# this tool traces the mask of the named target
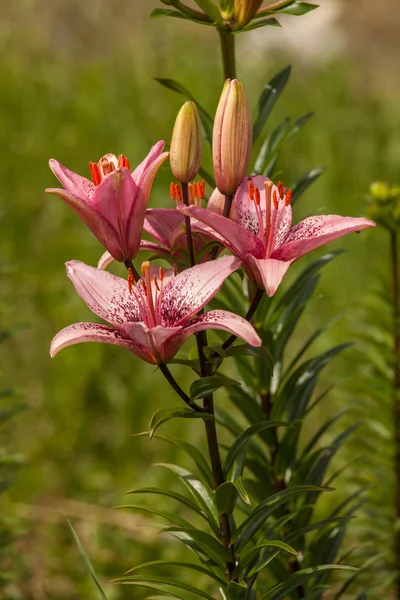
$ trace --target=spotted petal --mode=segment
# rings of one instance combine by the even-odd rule
[[[70,170],[54,159],[50,159],[49,166],[53,173],[64,187],[65,189],[82,198],[90,199],[94,192],[95,188],[94,184],[89,180]]]
[[[193,206],[188,207],[184,206],[179,206],[177,210],[200,221],[209,227],[207,229],[207,234],[211,235],[214,230],[218,235],[214,237],[219,241],[222,239],[226,247],[234,254],[238,256],[243,260],[246,254],[250,254],[254,256],[260,257],[264,256],[265,248],[264,243],[255,235],[240,224],[227,218],[205,209]]]
[[[197,265],[182,272],[170,281],[164,288],[161,303],[161,317],[165,326],[176,326],[182,324],[188,319],[197,313],[220,289],[225,279],[232,273],[241,266],[241,260],[232,256],[226,256],[219,259],[202,264]]]
[[[131,349],[132,343],[124,332],[104,325],[91,323],[76,323],[63,329],[53,338],[50,349],[50,354],[52,358],[61,350],[66,347],[83,342],[99,342],[118,345]]]
[[[247,343],[254,346],[260,346],[262,341],[252,325],[242,317],[228,311],[218,310],[214,310],[194,318],[183,327],[180,332],[175,335],[168,340],[165,346],[166,361],[171,360],[178,350],[189,337],[191,335],[203,330],[212,329],[225,331],[242,339]]]
[[[114,325],[118,326],[128,321],[135,322],[140,320],[140,315],[138,303],[135,294],[130,294],[126,280],[115,276],[110,273],[91,267],[80,261],[71,261],[66,264],[67,270],[67,274],[73,283],[78,293],[92,311],[101,318]]]
[[[170,338],[181,330],[181,327],[163,327],[159,325],[151,328],[146,326],[143,322],[137,323],[127,323],[122,326],[123,329],[131,339],[145,348],[154,355],[158,362],[164,362],[163,351],[163,344]]]
[[[159,242],[167,247],[171,248],[171,236],[180,225],[184,222],[184,216],[176,211],[175,209],[162,208],[158,209],[147,209],[143,229],[150,235]]]
[[[314,216],[305,219],[292,228],[286,238],[283,244],[272,253],[271,258],[286,261],[292,261],[297,259],[311,251],[351,232],[357,232],[375,226],[374,222],[364,218],[343,217],[338,215],[327,215],[325,216]]]
[[[132,172],[132,176],[135,182],[139,185],[142,178],[144,174],[154,161],[160,157],[165,145],[165,141],[160,141],[153,145],[149,153],[139,166]]]

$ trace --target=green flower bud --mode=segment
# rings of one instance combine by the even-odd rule
[[[234,5],[234,16],[235,20],[240,27],[243,27],[249,23],[263,3],[263,0],[235,0]]]
[[[225,83],[216,113],[213,132],[213,161],[216,184],[220,192],[225,195],[233,196],[246,174],[250,158],[252,143],[252,123],[251,116],[244,87],[240,81],[227,79]]]
[[[195,178],[200,168],[202,157],[202,134],[201,123],[195,103],[191,101],[187,101],[181,108],[175,121],[170,148],[170,162],[172,173],[176,180],[182,183],[188,183]]]

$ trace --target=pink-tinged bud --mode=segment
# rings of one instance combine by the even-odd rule
[[[215,188],[210,197],[207,204],[207,209],[219,215],[223,215],[226,201],[225,196],[219,192],[218,188]],[[229,215],[228,215],[231,219],[235,220],[236,211],[235,210],[235,204],[236,203],[232,202]]]
[[[213,161],[216,184],[220,192],[225,195],[233,196],[246,174],[250,158],[252,143],[252,123],[251,116],[244,87],[240,81],[227,79],[225,83],[216,113],[213,132]]]
[[[195,178],[200,168],[202,157],[202,134],[201,123],[195,103],[191,101],[187,101],[181,108],[176,119],[173,131],[170,149],[170,161],[172,173],[176,180],[182,183],[188,183]]]
[[[240,27],[243,27],[249,23],[263,3],[263,0],[235,0],[234,7],[234,16],[235,20]]]

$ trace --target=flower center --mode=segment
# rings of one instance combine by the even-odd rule
[[[137,283],[134,288],[128,277],[128,285],[131,293],[136,292],[142,320],[147,326],[151,328],[161,324],[161,301],[163,289],[164,271],[162,267],[159,268],[158,277],[155,273],[152,277],[150,262],[144,261],[141,268],[143,277]]]
[[[112,172],[116,169],[120,169],[124,167],[130,169],[129,160],[121,153],[118,158],[111,154],[107,154],[100,159],[98,163],[89,162],[89,167],[92,179],[95,186],[98,186],[104,178],[104,177]]]
[[[264,180],[265,198],[265,215],[260,205],[261,201],[261,194],[259,188],[255,186],[252,181],[249,182],[248,189],[248,193],[250,201],[254,202],[256,215],[258,226],[258,236],[264,242],[265,248],[265,258],[269,257],[275,248],[276,239],[280,229],[285,212],[285,208],[289,206],[293,191],[289,189],[285,192],[282,182],[278,181],[277,189],[272,190],[273,184],[269,179]]]

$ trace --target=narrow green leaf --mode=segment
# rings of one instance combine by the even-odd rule
[[[152,10],[149,15],[150,19],[151,18],[172,17],[184,19],[188,19],[188,17],[180,12],[172,9],[166,9],[158,8]]]
[[[157,561],[152,561],[141,564],[132,568],[126,572],[126,575],[135,571],[148,567],[157,566],[157,565],[164,566],[180,567],[199,572],[208,576],[216,581],[220,585],[226,585],[225,580],[221,578],[210,570],[202,566],[192,563],[171,561],[159,560],[155,560]]]
[[[124,585],[128,585],[160,591],[166,593],[171,597],[177,598],[180,600],[187,600],[187,596],[180,594],[172,588],[184,589],[188,592],[187,587],[179,582],[175,582],[154,578],[145,580],[143,579],[136,579],[129,577],[114,580],[115,583]],[[195,587],[190,590],[193,594],[202,595],[197,592]],[[209,596],[202,596],[208,598],[208,600],[214,600]]]
[[[242,467],[235,468],[235,464],[238,460],[242,463],[241,459],[246,453],[248,445],[252,437],[265,430],[282,426],[287,426],[287,424],[282,422],[261,421],[261,422],[254,425],[248,428],[238,436],[230,448],[226,457],[223,468],[226,478],[232,481],[241,475]]]
[[[209,516],[210,524],[213,528],[215,532],[219,532],[219,522],[218,513],[215,505],[213,493],[209,487],[197,477],[185,469],[172,464],[164,463],[156,463],[157,465],[167,469],[179,476],[179,477],[193,497],[195,501],[204,512]]]
[[[279,540],[271,540],[258,545],[250,550],[241,558],[236,570],[235,571],[235,576],[243,576],[243,574],[246,570],[249,564],[251,564],[253,560],[261,556],[261,551],[267,548],[269,549],[273,548],[286,551],[290,554],[297,556],[297,551],[289,545]],[[264,568],[263,559],[252,569],[250,573],[246,573],[246,579],[251,577]]]
[[[282,600],[287,597],[288,594],[299,586],[315,576],[317,574],[333,570],[340,570],[353,571],[358,570],[354,567],[345,565],[334,564],[332,565],[321,565],[300,570],[287,578],[286,581],[278,583],[265,594],[261,598],[261,600]]]
[[[212,487],[213,483],[213,478],[211,470],[205,457],[199,448],[190,443],[186,441],[176,437],[168,434],[159,433],[154,436],[158,439],[160,439],[172,444],[179,448],[188,454],[193,460],[209,486]]]
[[[248,344],[241,344],[239,345],[235,345],[225,351],[226,356],[230,357],[231,356],[235,357],[238,356],[252,356],[257,357],[267,362],[269,368],[272,370],[274,365],[274,360],[272,355],[269,349],[264,346],[255,347]]]
[[[243,482],[242,477],[239,477],[233,481],[233,483],[237,489],[241,498],[246,504],[251,505],[251,502],[248,494],[244,486]]]
[[[214,189],[215,187],[215,181],[213,177],[205,168],[201,166],[199,169],[199,177],[203,178],[210,186],[210,187]]]
[[[134,505],[119,505],[114,508],[125,509],[132,509],[138,511],[144,512],[150,514],[159,516],[167,520],[174,525],[178,525],[182,527],[191,527],[190,523],[184,519],[180,517],[175,513],[169,512],[159,509],[154,509],[148,508],[144,506]]]
[[[219,513],[222,514],[227,513],[225,514],[231,515],[235,507],[237,499],[239,494],[237,489],[235,485],[230,481],[226,481],[217,488],[215,492],[215,502]]]
[[[69,519],[67,519],[68,524],[74,537],[76,543],[80,553],[84,560],[87,569],[90,575],[98,590],[100,597],[104,600],[108,600],[102,588],[89,558],[86,553],[82,544]]]
[[[222,387],[235,386],[240,386],[240,383],[230,378],[224,376],[218,375],[209,377],[205,377],[195,380],[192,384],[190,390],[190,398],[194,400],[197,399],[203,398],[213,393]]]
[[[272,17],[269,18],[256,20],[252,21],[246,26],[240,29],[233,31],[232,33],[236,34],[241,32],[248,31],[266,26],[270,26],[281,27],[280,23],[279,22],[276,18]]]
[[[152,583],[159,584],[163,586],[168,586],[164,591],[169,591],[169,587],[174,588],[182,589],[186,591],[206,599],[207,600],[214,600],[210,595],[196,587],[181,581],[177,579],[174,580],[162,577],[154,576],[143,577],[138,575],[132,576],[127,576],[120,578],[115,579],[114,582],[119,583],[129,584],[136,583],[137,585],[141,585],[141,583]]]
[[[228,598],[230,600],[244,600],[247,598],[247,594],[248,588],[245,582],[238,583],[234,581],[230,581],[227,586]]]
[[[257,138],[261,132],[267,119],[271,112],[277,100],[284,89],[289,79],[291,71],[291,67],[290,65],[274,76],[264,88],[258,101],[258,114],[253,129],[253,139]]]
[[[213,120],[207,111],[197,102],[195,98],[186,88],[176,81],[172,79],[164,78],[153,78],[158,82],[165,87],[174,91],[182,95],[188,99],[196,103],[204,131],[205,136],[210,145],[212,144],[212,140]]]
[[[190,540],[192,540],[202,548],[205,553],[221,567],[225,568],[227,562],[231,561],[231,556],[229,550],[226,548],[212,536],[205,532],[194,528],[187,528],[175,527],[167,527],[162,530],[162,533],[170,533],[175,535],[184,541],[186,540],[177,534],[183,534]]]
[[[207,515],[193,502],[187,497],[172,491],[164,490],[152,487],[142,488],[135,490],[131,490],[125,493],[130,495],[137,494],[151,494],[160,495],[174,499],[193,511],[207,520]]]
[[[209,17],[215,21],[217,21],[221,19],[221,15],[219,10],[212,0],[194,0],[195,3],[200,7],[202,11],[208,15]]]
[[[310,492],[317,492],[332,491],[332,489],[320,486],[299,485],[290,487],[275,494],[258,505],[250,515],[240,526],[237,530],[235,535],[236,543],[236,547],[238,551],[245,546],[264,523],[267,518],[279,507],[286,502],[292,496]],[[286,538],[284,541],[290,544],[290,540]]]
[[[177,408],[171,408],[161,409],[156,412],[152,417],[149,426],[149,434],[150,440],[158,428],[163,424],[170,420],[175,418],[192,419],[200,418],[204,420],[210,419],[213,417],[209,413],[205,412],[196,411],[179,407]]]
[[[301,16],[319,7],[319,5],[313,4],[308,3],[300,1],[294,1],[294,2],[282,8],[271,11],[275,14],[287,14],[295,16]]]
[[[311,170],[299,178],[292,186],[292,193],[291,204],[293,204],[308,188],[313,183],[320,177],[322,173],[326,170],[325,167],[320,167]]]

